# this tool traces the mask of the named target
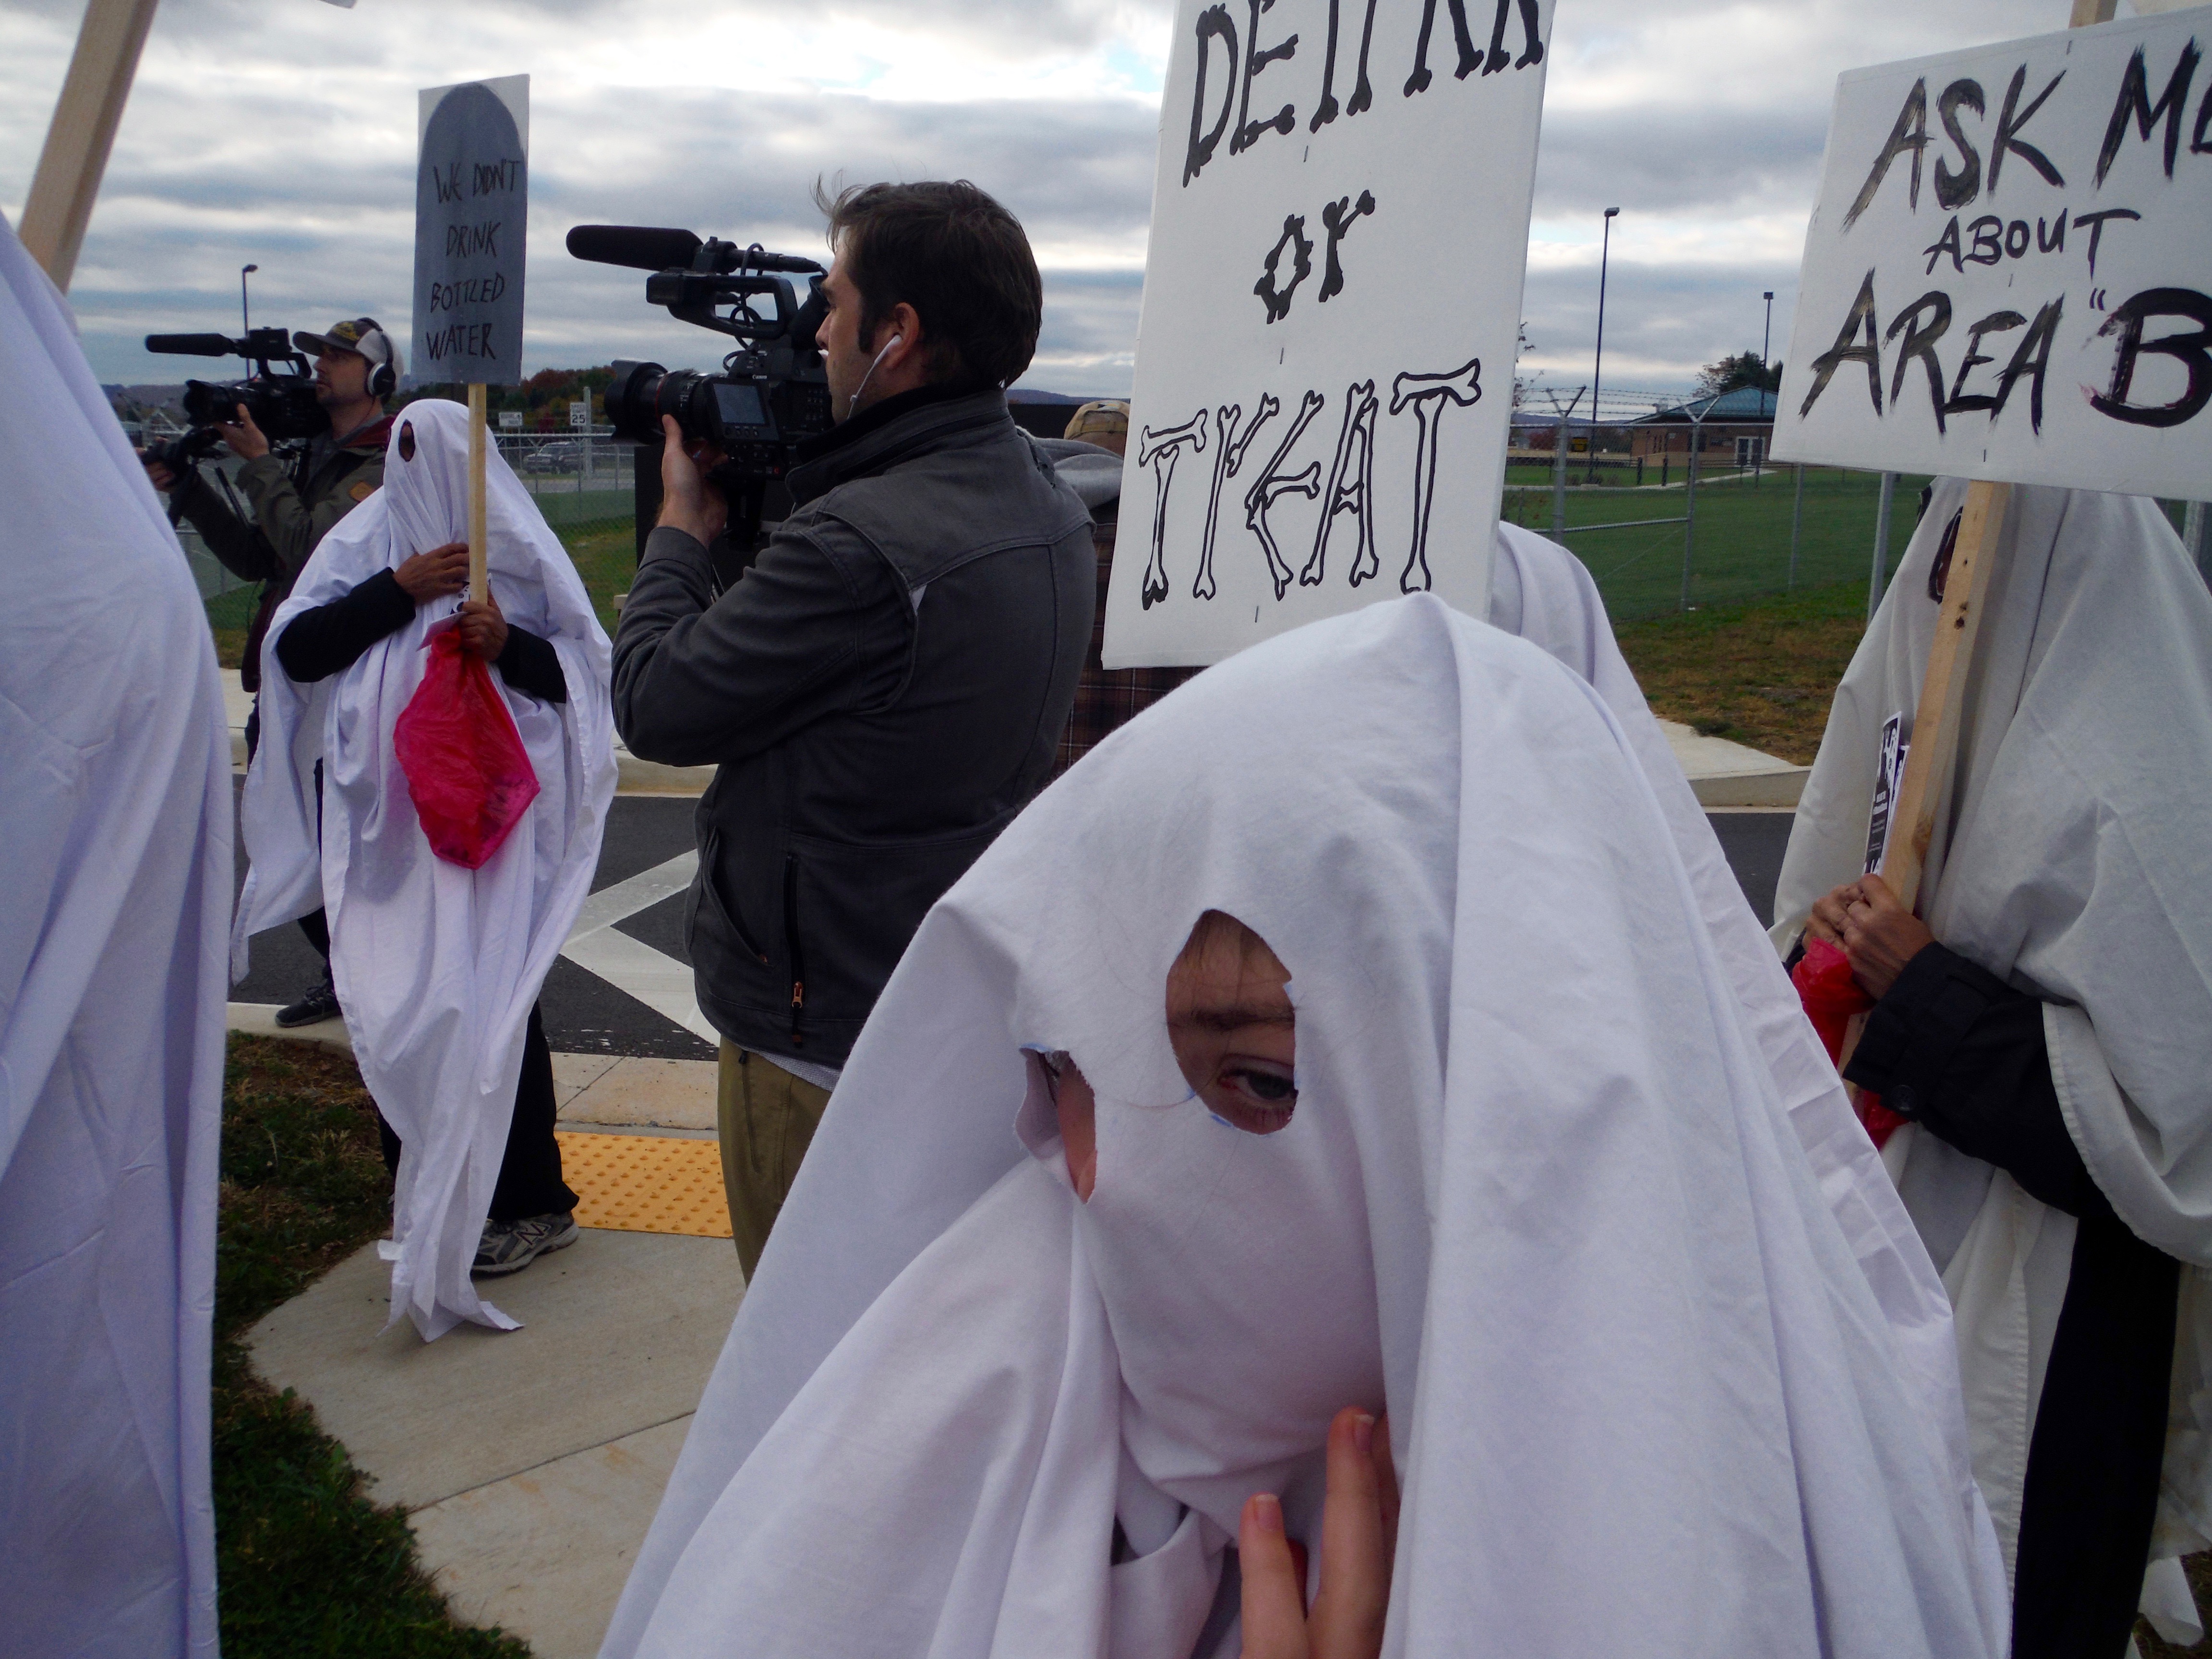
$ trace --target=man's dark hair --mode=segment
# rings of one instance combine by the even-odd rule
[[[814,198],[829,220],[829,235],[861,297],[860,339],[872,343],[884,318],[900,301],[910,305],[924,325],[931,382],[972,387],[1007,386],[1025,370],[1033,356],[1042,322],[1042,281],[1032,252],[1019,222],[989,195],[969,181],[855,185],[831,197],[817,180]]]

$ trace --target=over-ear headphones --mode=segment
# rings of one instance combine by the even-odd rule
[[[372,318],[365,317],[360,319],[368,330],[373,330],[384,343],[386,358],[380,362],[373,362],[367,383],[368,395],[380,399],[392,396],[397,389],[397,372],[393,361],[394,350],[389,334]]]

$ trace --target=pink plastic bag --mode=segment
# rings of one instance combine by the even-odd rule
[[[1830,943],[1808,935],[1803,955],[1790,975],[1803,1006],[1832,1062],[1838,1062],[1851,1017],[1871,1010],[1875,1002],[1854,979],[1846,952]],[[1882,1105],[1878,1095],[1859,1089],[1855,1095],[1855,1110],[1878,1150],[1906,1119]]]
[[[457,629],[447,629],[428,641],[428,663],[419,687],[395,725],[395,746],[419,820],[436,855],[470,869],[479,868],[495,854],[539,793],[539,783],[512,716],[484,659],[462,651]]]

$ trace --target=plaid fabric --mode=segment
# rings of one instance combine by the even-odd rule
[[[1101,666],[1107,602],[1116,532],[1116,517],[1106,516],[1096,526],[1097,596],[1091,642],[1079,682],[1071,720],[1061,738],[1053,775],[1056,778],[1112,731],[1201,671],[1194,667],[1158,667],[1106,671]]]

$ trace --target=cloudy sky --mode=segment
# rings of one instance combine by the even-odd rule
[[[1093,395],[1126,395],[1130,380],[1171,0],[725,0],[690,6],[618,0],[366,0],[349,11],[309,0],[163,0],[71,290],[94,368],[108,381],[173,381],[212,365],[142,351],[146,331],[236,328],[238,267],[252,261],[256,319],[314,328],[364,312],[404,325],[411,263],[416,88],[503,74],[532,74],[532,190],[526,368],[589,365],[627,355],[703,366],[720,357],[715,338],[642,303],[642,275],[574,262],[561,246],[568,226],[589,221],[671,224],[810,253],[822,246],[807,191],[816,177],[969,177],[1008,203],[1026,225],[1047,278],[1046,330],[1026,386]],[[1607,307],[1607,384],[1664,391],[1686,386],[1701,363],[1760,344],[1763,289],[1775,289],[1774,353],[1782,354],[1835,75],[1845,68],[2063,27],[2065,0],[1559,0],[1530,238],[1523,371],[1571,385],[1585,380],[1595,330],[1601,210],[1617,204]],[[0,210],[18,217],[82,9],[82,0],[0,0]],[[1278,0],[1270,18],[1319,38],[1328,0]]]

